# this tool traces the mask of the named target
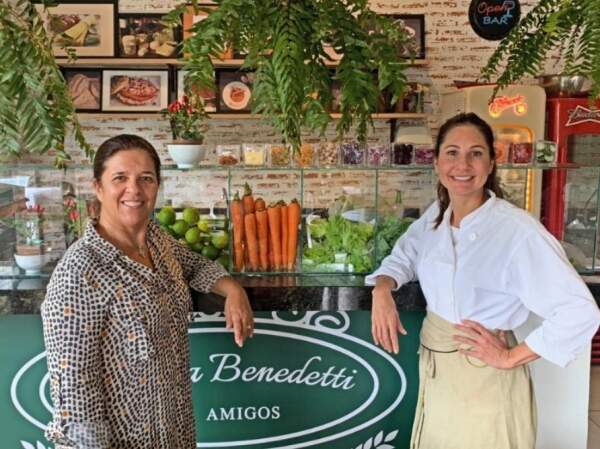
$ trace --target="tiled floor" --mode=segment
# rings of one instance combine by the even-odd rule
[[[589,410],[589,422],[588,445],[588,449],[600,449],[600,365],[592,366],[591,373],[590,404]]]

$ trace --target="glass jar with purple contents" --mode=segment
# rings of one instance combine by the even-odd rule
[[[435,153],[434,149],[429,145],[421,145],[415,146],[414,153],[414,159],[416,164],[421,165],[429,165],[433,164],[434,157]]]
[[[345,142],[340,145],[341,163],[345,165],[363,165],[365,153],[363,148],[359,145],[359,143],[354,141],[352,142]]]
[[[367,164],[370,166],[388,166],[390,162],[390,154],[389,145],[377,144],[369,144],[367,148]]]
[[[392,163],[395,165],[411,165],[413,158],[413,144],[395,143],[393,144],[392,159]]]

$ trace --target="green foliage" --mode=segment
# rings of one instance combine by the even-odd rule
[[[592,80],[591,98],[600,98],[600,0],[542,0],[535,6],[499,45],[488,61],[482,72],[482,79],[490,80],[499,74],[497,81],[498,85],[497,90],[520,79],[525,75],[535,76],[541,74],[542,64],[549,51],[558,48],[565,65],[563,73],[584,75]]]
[[[253,87],[253,112],[262,114],[269,119],[287,142],[298,148],[303,127],[323,132],[331,119],[327,111],[331,101],[330,85],[334,79],[340,80],[342,92],[340,105],[341,117],[337,125],[338,135],[342,136],[355,126],[359,140],[364,142],[381,94],[385,90],[391,91],[394,103],[402,94],[406,83],[405,71],[407,64],[399,55],[398,48],[409,43],[409,37],[385,16],[379,16],[368,8],[368,2],[364,0],[217,0],[218,8],[204,20],[196,23],[191,30],[196,34],[184,43],[184,52],[188,54],[186,86],[197,85],[214,88],[214,68],[211,58],[217,58],[227,48],[244,49],[248,55],[242,68],[256,71]],[[344,56],[332,72],[327,65],[328,58],[323,46],[329,46]],[[168,24],[180,23],[180,15],[187,6],[181,5],[162,19]],[[201,11],[197,1],[192,1],[193,6]]]
[[[64,142],[67,130],[71,126],[76,141],[90,158],[92,154],[92,148],[86,143],[63,77],[54,59],[51,38],[45,30],[41,17],[29,0],[17,0],[13,1],[1,0],[0,5],[0,93],[0,153],[21,156],[27,152],[42,154],[54,148],[56,156],[55,163],[61,167],[70,157],[65,150]],[[51,4],[48,0],[43,4]]]

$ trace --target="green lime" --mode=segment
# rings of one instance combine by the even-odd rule
[[[190,207],[186,207],[183,211],[183,220],[189,225],[193,225],[197,223],[199,219],[199,214],[196,208]]]
[[[189,227],[185,220],[180,219],[175,221],[171,228],[175,234],[175,235],[179,237],[183,237],[186,233]]]
[[[221,264],[224,268],[228,269],[229,267],[229,258],[228,254],[222,254],[217,258],[217,262]]]
[[[210,223],[205,219],[201,219],[197,224],[198,229],[199,229],[203,232],[209,232],[210,230]]]
[[[175,212],[172,207],[166,207],[162,208],[157,215],[158,222],[162,225],[168,226],[174,224],[176,220],[176,216]]]
[[[190,247],[193,251],[197,253],[201,253],[205,245],[201,242],[198,242],[191,244]]]
[[[219,249],[223,249],[226,248],[229,242],[229,235],[224,231],[220,231],[222,232],[217,232],[212,234],[211,237],[211,241],[212,245]]]
[[[190,227],[185,234],[185,240],[190,244],[194,244],[200,242],[201,233],[199,229],[196,227]]]
[[[219,256],[220,252],[217,248],[210,244],[206,245],[205,245],[201,252],[202,255],[212,260],[214,260]]]

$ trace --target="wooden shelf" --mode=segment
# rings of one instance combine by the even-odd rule
[[[160,118],[160,112],[109,112],[81,112],[77,114],[81,118],[109,119],[113,118],[130,119]],[[424,119],[428,115],[424,113],[377,113],[372,115],[373,120],[406,119]],[[210,113],[208,118],[217,119],[234,120],[261,119],[261,115],[246,113]],[[334,119],[339,119],[342,115],[338,113],[332,113],[331,116]]]

